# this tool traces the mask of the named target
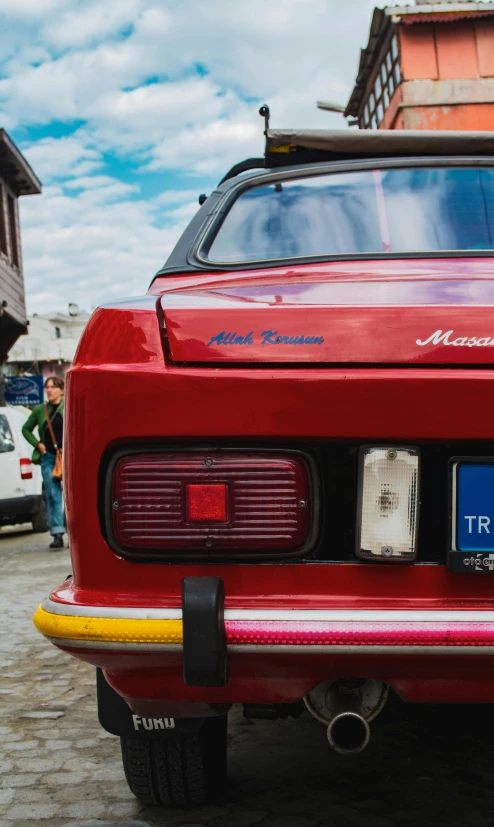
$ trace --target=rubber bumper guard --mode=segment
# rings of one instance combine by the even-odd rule
[[[225,594],[223,580],[219,577],[189,577],[182,580],[183,644],[183,668],[184,682],[189,686],[218,687],[226,685],[228,678],[228,668],[224,614],[224,604]]]

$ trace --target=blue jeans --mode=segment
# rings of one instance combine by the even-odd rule
[[[66,531],[64,519],[63,500],[61,481],[53,478],[52,474],[55,463],[55,455],[47,452],[41,458],[41,468],[45,491],[50,531],[51,535],[64,534]]]

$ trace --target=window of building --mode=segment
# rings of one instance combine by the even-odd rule
[[[8,204],[9,229],[11,252],[11,259],[14,266],[19,267],[19,255],[17,231],[17,221],[16,206],[14,198],[9,194],[7,198]]]
[[[397,38],[394,36],[387,51],[384,56],[376,74],[373,86],[370,90],[361,115],[359,124],[361,128],[374,129],[379,127],[383,119],[385,112],[396,89],[402,79],[400,70]]]
[[[0,252],[7,256],[8,256],[8,250],[7,233],[5,215],[5,208],[4,187],[0,182]]]
[[[59,326],[56,326],[55,329],[55,335],[56,339],[60,339],[61,337],[61,330]]]
[[[394,35],[391,42],[391,53],[393,61],[398,59],[398,43],[396,35]]]

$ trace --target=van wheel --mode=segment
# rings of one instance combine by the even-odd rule
[[[49,530],[49,526],[47,512],[47,506],[46,501],[44,493],[40,499],[40,503],[39,510],[32,517],[32,525],[34,533],[45,533]]]
[[[193,734],[185,734],[172,738],[155,738],[121,737],[123,766],[129,788],[138,799],[149,805],[175,807],[199,806],[215,797],[221,790],[226,780],[227,715],[223,715],[216,718],[206,718],[200,731]]]

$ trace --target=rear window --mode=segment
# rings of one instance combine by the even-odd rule
[[[337,173],[277,182],[246,190],[234,201],[209,247],[207,258],[213,262],[230,263],[328,255],[492,250],[494,238],[494,169],[473,167],[415,167]]]
[[[7,418],[4,414],[0,414],[0,453],[4,453],[14,451],[15,448],[14,443],[13,435],[8,422]]]

